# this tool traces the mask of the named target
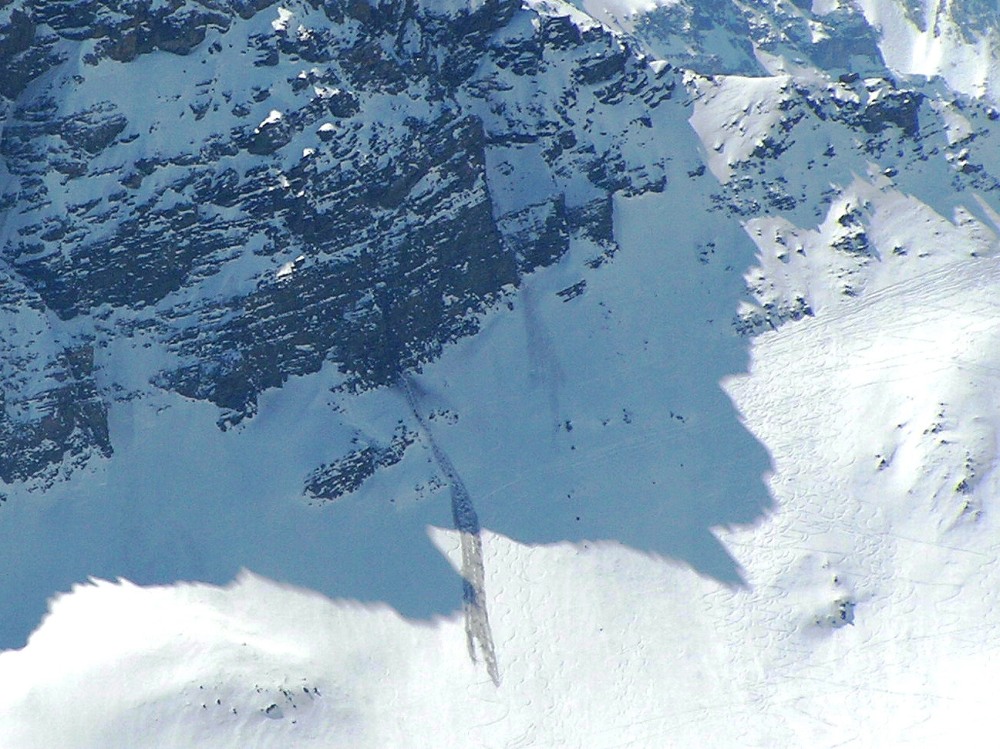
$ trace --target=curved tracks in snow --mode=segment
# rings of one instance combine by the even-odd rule
[[[842,336],[844,327],[855,329],[870,325],[872,317],[886,309],[887,305],[906,312],[904,316],[882,319],[878,331],[889,334],[913,331],[914,317],[920,315],[926,317],[929,312],[954,313],[956,309],[947,302],[960,297],[967,311],[982,313],[985,320],[996,319],[996,306],[990,291],[1000,285],[1000,255],[938,266],[919,275],[864,294],[841,305],[824,311],[822,315],[801,320],[797,325],[783,327],[780,331],[764,333],[755,340],[755,347],[765,347],[768,352],[787,352],[802,346],[799,336],[808,336],[816,341],[831,341]]]

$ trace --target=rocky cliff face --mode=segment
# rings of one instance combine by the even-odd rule
[[[988,243],[983,215],[951,222],[952,207],[930,184],[989,192],[997,185],[992,105],[892,73],[882,56],[873,6],[676,3],[599,22],[566,4],[489,0],[474,3],[227,0],[7,1],[0,10],[0,89],[3,103],[0,186],[0,302],[5,310],[1,376],[0,479],[48,483],[71,466],[114,451],[106,426],[109,403],[160,387],[219,406],[219,427],[228,428],[255,414],[260,393],[332,362],[343,373],[342,390],[353,392],[392,384],[458,339],[475,334],[483,311],[510,302],[524,275],[560,260],[572,240],[588,244],[594,270],[616,255],[613,197],[664,190],[669,160],[690,161],[689,180],[717,180],[712,213],[741,220],[761,250],[761,271],[748,279],[755,301],[739,311],[733,327],[750,334],[814,312],[825,300],[855,294],[893,262],[912,262],[905,247],[883,247],[872,228],[881,195],[892,189],[917,196],[934,216]],[[691,118],[707,154],[673,153],[663,123]],[[109,346],[120,341],[151,353],[127,376],[107,364]],[[870,174],[882,181],[859,187],[856,177]],[[565,290],[570,297],[586,288],[580,278]]]
[[[122,396],[115,372],[105,371],[100,389],[94,385],[93,365],[64,366],[119,336],[142,340],[163,351],[165,366],[146,374],[154,385],[218,404],[223,428],[254,413],[259,392],[335,361],[351,391],[388,384],[438,353],[449,342],[476,332],[478,315],[516,289],[523,274],[558,260],[574,235],[593,242],[595,266],[615,254],[611,196],[663,189],[663,164],[636,159],[636,147],[656,138],[651,117],[678,85],[670,66],[653,67],[625,40],[593,22],[501,1],[449,8],[433,3],[310,2],[172,2],[7,3],[4,9],[2,175],[4,298],[9,325],[33,334],[5,338],[3,387],[7,417],[2,474],[5,479],[47,475],[63,462],[114,450],[107,440],[106,400]],[[66,383],[34,393],[40,377]],[[19,359],[37,362],[26,383]]]

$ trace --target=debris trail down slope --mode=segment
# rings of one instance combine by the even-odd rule
[[[440,470],[444,473],[449,484],[454,525],[460,536],[461,544],[463,588],[463,603],[467,640],[470,657],[476,661],[475,647],[477,642],[488,672],[494,684],[499,685],[500,679],[494,644],[486,607],[485,578],[480,524],[469,494],[461,478],[449,457],[435,440],[426,422],[421,414],[412,379],[405,375],[399,378],[400,387]]]

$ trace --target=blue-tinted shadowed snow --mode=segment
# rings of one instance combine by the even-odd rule
[[[483,526],[529,544],[563,541],[613,541],[683,563],[726,584],[739,584],[741,571],[711,531],[712,527],[749,523],[760,517],[770,502],[762,477],[771,467],[766,451],[744,428],[718,382],[747,367],[746,341],[734,335],[731,323],[743,283],[739,272],[748,257],[746,237],[737,226],[700,220],[698,183],[665,194],[618,201],[615,212],[622,252],[608,267],[580,274],[571,261],[531,277],[514,310],[425,372],[427,408],[452,409],[462,415],[457,424],[439,428],[435,435],[461,473],[475,503]],[[583,277],[588,281],[584,293],[568,300],[557,293]]]
[[[18,647],[38,624],[49,596],[91,576],[113,579],[120,576],[140,584],[169,583],[184,579],[226,584],[244,566],[269,577],[358,601],[388,601],[406,616],[425,618],[461,605],[460,580],[426,535],[427,525],[450,526],[449,504],[433,499],[398,512],[390,492],[359,494],[327,510],[308,506],[301,495],[304,472],[326,453],[337,454],[337,439],[351,436],[321,399],[328,393],[322,382],[298,381],[244,431],[222,433],[212,424],[214,409],[169,396],[170,407],[159,413],[146,403],[122,404],[112,412],[112,428],[117,454],[94,475],[83,476],[44,495],[29,494],[9,503],[0,526],[0,558],[5,570],[0,645]],[[378,432],[378,411],[367,429]]]
[[[677,182],[663,194],[615,201],[616,235],[622,248],[611,262],[590,269],[596,248],[580,240],[561,263],[532,275],[511,303],[487,317],[480,334],[450,347],[411,382],[427,428],[465,485],[482,527],[527,544],[615,542],[679,563],[727,585],[741,584],[741,570],[712,533],[714,527],[755,522],[770,502],[761,477],[770,469],[766,452],[742,426],[719,381],[747,369],[747,341],[734,334],[731,323],[752,251],[745,233],[732,221],[705,221],[709,177]],[[407,617],[425,619],[453,612],[462,606],[462,581],[428,539],[428,526],[452,527],[450,489],[403,393],[397,387],[355,396],[330,392],[339,377],[330,368],[264,395],[258,415],[232,431],[219,432],[215,407],[162,393],[113,405],[110,416],[115,456],[46,493],[19,493],[0,509],[0,562],[5,570],[0,645],[18,647],[37,624],[50,595],[90,576],[127,578],[141,584],[194,580],[225,584],[243,567],[338,598],[387,603]],[[402,430],[416,437],[399,463],[383,468],[357,491],[332,502],[310,505],[301,490],[307,473],[366,445],[386,445]],[[131,366],[140,374],[155,366],[141,348],[124,341],[105,351],[101,364],[120,375]]]

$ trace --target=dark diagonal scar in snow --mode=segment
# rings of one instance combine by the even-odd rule
[[[459,533],[461,544],[463,591],[463,606],[468,649],[471,659],[476,662],[476,647],[477,643],[488,673],[495,685],[499,686],[500,680],[494,644],[486,607],[484,565],[479,520],[466,487],[447,454],[437,443],[420,411],[417,397],[411,378],[403,374],[399,381],[401,389],[440,470],[444,473],[449,485],[454,526]]]

